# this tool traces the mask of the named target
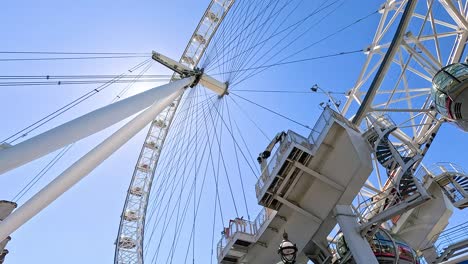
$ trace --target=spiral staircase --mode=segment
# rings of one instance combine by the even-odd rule
[[[414,175],[414,167],[423,157],[418,150],[410,143],[393,143],[389,138],[397,128],[394,122],[387,116],[384,115],[376,117],[369,117],[373,122],[372,127],[363,134],[373,149],[376,160],[386,169],[388,179],[383,191],[363,202],[357,208],[361,216],[361,234],[369,238],[373,236],[379,226],[384,222],[398,215],[427,201],[430,197],[419,181]]]

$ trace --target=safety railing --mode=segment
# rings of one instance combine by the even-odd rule
[[[446,230],[434,236],[432,241],[436,240],[434,244],[435,247],[439,255],[443,253],[448,247],[457,243],[468,240],[468,221]]]
[[[455,179],[460,179],[460,177],[468,177],[462,167],[450,162],[440,162],[428,167],[421,167],[416,174],[416,176],[420,181],[425,182],[431,179],[435,179],[439,184],[449,199],[454,203],[464,200],[468,197],[468,195],[463,187],[453,181]],[[456,177],[452,179],[451,177]]]
[[[336,112],[329,107],[325,107],[322,113],[317,121],[314,126],[308,138],[310,142],[315,144],[321,140],[324,135],[328,132],[324,129],[333,121],[338,121],[358,132],[360,132],[356,125],[355,125],[350,121],[340,114]]]
[[[271,209],[267,208],[263,208],[257,216],[255,220],[254,221],[255,231],[255,235],[259,235],[260,230],[263,228],[264,224],[271,221],[275,214],[275,211]]]
[[[361,222],[366,222],[376,215],[382,211],[391,207],[399,203],[405,199],[397,192],[395,188],[392,187],[391,189],[382,191],[367,199],[366,199],[353,208],[360,217]]]
[[[364,133],[365,138],[374,136],[375,141],[378,134],[372,133],[377,128],[382,132],[395,129],[397,126],[395,122],[391,119],[389,115],[385,114],[380,115],[376,115],[372,113],[367,116],[369,123],[368,128]],[[401,157],[411,157],[415,155],[420,152],[418,148],[413,145],[409,142],[403,142],[398,144],[392,141],[392,144],[397,152],[399,153]],[[372,144],[374,143],[369,142]]]
[[[217,244],[217,248],[218,258],[220,258],[222,254],[224,249],[229,243],[231,241],[235,234],[240,233],[246,234],[248,235],[255,236],[255,232],[256,228],[255,226],[255,222],[254,222],[239,218],[235,218],[237,219],[231,220],[230,219],[229,226],[222,231],[221,238]]]
[[[446,173],[449,173],[461,175],[466,175],[466,174],[462,167],[456,164],[449,162],[438,162],[429,167],[425,167],[423,166],[417,171],[415,175],[419,180],[423,181],[425,179],[423,179],[426,175],[432,178],[434,178],[440,175],[442,175]]]
[[[279,165],[285,153],[292,143],[303,146],[307,148],[311,148],[311,142],[306,138],[290,130],[288,130],[287,134],[284,140],[280,144],[276,151],[269,159],[268,165],[264,168],[255,186],[257,196],[260,194],[265,184],[270,178],[274,176],[273,173],[274,169]]]
[[[369,117],[369,119],[373,121],[371,121],[372,126],[377,126],[383,128],[391,128],[396,127],[396,123],[391,119],[389,115],[385,114],[374,116],[376,115],[371,114]]]
[[[252,236],[252,239],[261,234],[259,232],[262,230],[264,225],[269,223],[273,218],[275,214],[275,211],[268,208],[263,208],[257,216],[254,221],[250,221],[240,218],[236,218],[229,221],[229,226],[222,231],[222,235],[217,245],[217,249],[218,259],[221,258],[224,248],[227,246],[237,233],[240,233]]]
[[[310,142],[316,143],[324,132],[324,128],[330,123],[332,116],[332,112],[334,111],[327,107],[324,110],[315,124],[308,138]]]

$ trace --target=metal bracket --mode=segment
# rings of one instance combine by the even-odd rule
[[[192,69],[186,66],[185,65],[157,52],[153,51],[152,59],[158,62],[177,73],[183,78],[193,76],[195,76],[195,80],[193,82],[190,86],[192,88],[200,83],[200,84],[216,93],[221,97],[228,94],[228,83],[223,83],[204,73],[204,69],[200,69],[198,68]]]

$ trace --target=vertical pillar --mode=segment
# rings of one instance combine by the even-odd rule
[[[436,249],[432,244],[430,247],[426,248],[421,250],[423,256],[427,263],[434,263],[437,261],[438,255]]]
[[[356,216],[348,205],[336,205],[334,212],[337,221],[342,231],[347,244],[353,256],[355,262],[361,264],[379,264],[367,240],[361,236],[359,230],[359,226],[357,222]]]

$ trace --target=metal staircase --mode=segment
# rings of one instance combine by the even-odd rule
[[[416,177],[414,177],[414,170],[415,164],[421,160],[422,156],[417,149],[409,143],[404,143],[394,144],[389,138],[392,132],[397,129],[396,124],[387,116],[384,115],[376,117],[369,117],[374,121],[370,129],[365,132],[364,136],[374,150],[376,160],[387,170],[388,179],[383,192],[379,193],[358,205],[357,209],[361,217],[361,233],[369,238],[373,236],[379,226],[384,222],[400,214],[404,211],[408,210],[417,206],[430,198],[426,191]]]
[[[428,168],[424,168],[421,172],[422,176],[430,178],[421,178],[421,180],[432,180],[436,182],[442,189],[445,194],[456,208],[461,209],[468,207],[468,174],[459,166],[455,164],[447,162],[441,162],[435,164]]]

